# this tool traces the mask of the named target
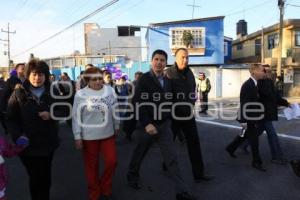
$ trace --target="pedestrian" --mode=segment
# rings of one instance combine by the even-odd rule
[[[272,71],[269,66],[264,66],[265,70],[265,75],[264,79],[258,80],[258,85],[257,83],[259,97],[259,101],[263,104],[264,108],[264,117],[259,123],[258,131],[260,136],[264,131],[266,131],[268,139],[269,146],[271,151],[272,163],[277,164],[283,165],[287,164],[287,160],[284,157],[283,152],[280,145],[279,139],[277,135],[276,130],[273,125],[272,121],[278,121],[278,106],[283,106],[287,107],[290,105],[288,101],[282,98],[276,89],[274,83],[272,79]],[[242,144],[244,150],[250,144],[247,140],[243,146]]]
[[[26,147],[29,143],[28,138],[24,136],[20,136],[16,141],[16,144],[12,144],[8,142],[6,138],[2,136],[0,136],[0,200],[7,200],[6,193],[8,181],[8,176],[4,158],[12,157],[17,155],[26,148]]]
[[[76,87],[76,83],[72,80],[66,72],[65,72],[61,74],[61,79],[55,85],[55,87],[58,91],[60,98],[60,102],[66,103],[70,105],[73,105]],[[64,105],[60,105],[59,108],[62,112],[62,116],[59,116],[65,118],[67,123],[71,128],[72,126],[71,111],[70,107]]]
[[[10,77],[9,78],[3,86],[2,92],[0,99],[0,116],[2,125],[6,134],[8,134],[7,130],[7,126],[5,122],[8,101],[14,89],[17,84],[23,84],[25,80],[25,73],[24,75],[25,64],[23,63],[18,63],[15,67],[13,71],[10,73]]]
[[[55,102],[50,93],[49,66],[43,60],[32,59],[27,64],[25,70],[25,75],[26,79],[23,85],[17,85],[9,99],[7,113],[7,125],[9,134],[11,134],[14,141],[22,135],[24,135],[29,138],[30,143],[26,149],[20,154],[20,158],[29,176],[29,185],[31,197],[32,200],[50,200],[51,176],[51,172],[53,156],[55,151],[59,145],[58,128],[58,123],[51,118],[56,115],[56,108],[50,113],[51,106]]]
[[[236,158],[236,156],[234,153],[238,147],[246,140],[248,139],[250,143],[251,147],[253,160],[252,161],[252,167],[260,171],[266,171],[262,164],[262,161],[259,152],[259,122],[263,119],[264,115],[264,108],[263,104],[259,100],[259,95],[257,85],[258,80],[263,79],[265,74],[263,65],[258,64],[251,64],[250,69],[250,73],[251,75],[249,79],[243,83],[240,93],[240,109],[238,115],[238,120],[241,124],[241,126],[246,130],[243,137],[237,136],[234,139],[226,148],[226,150],[230,155],[231,157]]]
[[[173,136],[171,128],[171,111],[167,112],[162,112],[159,108],[163,105],[162,109],[171,109],[172,98],[167,97],[172,91],[171,81],[163,73],[167,63],[167,53],[162,50],[155,50],[152,55],[151,67],[150,71],[143,74],[138,83],[136,90],[134,99],[136,99],[136,111],[138,114],[137,134],[138,139],[138,143],[134,150],[131,158],[127,175],[127,179],[129,186],[135,189],[141,189],[139,172],[143,159],[154,141],[159,145],[165,164],[170,172],[170,176],[175,184],[176,188],[176,200],[194,200],[195,198],[189,193],[188,188],[183,180],[179,169],[174,142],[172,140]],[[155,114],[157,110],[158,114]]]
[[[129,96],[131,93],[131,86],[126,82],[127,80],[127,76],[124,75],[118,78],[116,83],[114,86],[115,92],[118,98],[119,108],[120,110],[119,115],[122,119],[124,117],[126,113],[126,109],[128,108],[128,102]]]
[[[115,87],[112,79],[112,74],[108,71],[104,71],[103,75],[104,79],[104,84],[113,88]]]
[[[211,89],[211,85],[210,81],[206,76],[204,72],[200,72],[199,75],[196,88],[199,95],[201,105],[201,109],[200,113],[207,114],[208,106],[208,95]]]
[[[114,108],[117,101],[112,87],[104,85],[103,75],[100,69],[95,67],[91,67],[85,71],[84,76],[85,81],[88,85],[76,93],[73,108],[73,124],[73,132],[75,141],[75,145],[78,150],[82,150],[86,177],[88,185],[88,200],[97,200],[100,198],[107,200],[111,199],[112,191],[112,180],[117,163],[115,136],[119,131],[119,122],[115,116]],[[104,160],[104,170],[101,176],[99,174],[99,160],[100,154]]]
[[[195,182],[206,181],[212,180],[214,178],[213,176],[205,175],[204,165],[202,155],[196,122],[193,113],[196,97],[195,93],[196,91],[196,85],[194,76],[191,70],[188,65],[188,50],[184,48],[179,48],[175,53],[175,64],[171,67],[166,70],[167,76],[171,79],[172,83],[172,91],[175,97],[174,103],[180,103],[186,105],[177,105],[175,108],[175,116],[182,119],[177,119],[173,117],[172,129],[175,137],[181,134],[183,134],[185,138],[187,146],[189,158],[192,166],[193,176]]]
[[[133,79],[132,83],[134,86],[135,88],[136,86],[138,82],[138,81],[143,74],[143,72],[139,71],[137,72],[135,72],[134,81]]]
[[[129,110],[125,113],[125,117],[128,118],[123,121],[123,126],[122,128],[125,133],[125,135],[126,139],[130,141],[132,140],[132,136],[136,127],[137,122],[135,114],[135,99],[133,98],[136,90],[136,88],[140,79],[143,74],[144,73],[139,71],[135,73],[135,78],[133,82],[132,80],[132,95],[130,99],[128,100],[130,105],[131,105],[132,110],[127,109]]]
[[[283,77],[281,76],[277,76],[276,79],[275,86],[280,96],[283,97],[284,95],[284,86]]]

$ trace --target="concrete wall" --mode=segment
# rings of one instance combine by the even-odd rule
[[[91,26],[91,24],[85,24],[85,30],[86,54],[91,55],[104,55],[102,54],[109,55],[109,54],[116,55],[127,55],[131,60],[136,61],[141,60],[141,36],[126,36],[118,37],[118,28],[102,28],[95,26],[96,28],[90,29],[86,26]],[[109,50],[109,46],[111,47],[111,51]]]
[[[248,57],[255,56],[255,40],[257,39],[261,39],[261,35],[257,36],[257,37],[250,40],[246,40],[242,42],[243,46],[243,50],[237,50],[237,44],[233,44],[232,47],[232,59],[246,58]],[[285,58],[287,57],[287,50],[293,48],[297,49],[300,47],[295,47],[295,30],[293,30],[285,28],[283,31],[282,53],[282,57]],[[277,64],[278,51],[278,47],[276,47],[272,49],[268,49],[268,36],[276,33],[279,31],[275,31],[267,33],[264,36],[264,49],[265,63],[267,63],[271,65]],[[296,50],[296,57],[300,57],[300,50],[299,53]],[[247,60],[244,61],[247,62]]]

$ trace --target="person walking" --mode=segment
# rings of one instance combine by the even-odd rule
[[[188,65],[188,50],[184,48],[180,48],[175,52],[175,56],[176,60],[174,65],[166,70],[167,77],[171,79],[172,83],[172,92],[175,96],[174,103],[180,103],[185,105],[177,105],[175,108],[175,113],[176,117],[183,118],[185,119],[174,119],[173,115],[172,130],[175,136],[175,137],[183,133],[184,137],[185,137],[189,156],[192,167],[193,174],[195,182],[205,181],[209,181],[213,179],[213,176],[205,175],[204,165],[202,155],[198,133],[195,118],[193,113],[193,109],[195,104],[196,98],[196,85],[194,76],[191,70]]]
[[[240,95],[240,109],[238,115],[238,120],[241,124],[241,126],[245,129],[245,133],[243,137],[237,136],[234,139],[226,148],[226,150],[232,158],[236,158],[236,155],[234,153],[238,147],[247,139],[249,140],[251,147],[253,160],[252,161],[252,167],[260,171],[266,171],[262,164],[262,161],[259,152],[259,122],[263,119],[264,115],[264,106],[260,103],[258,89],[257,84],[258,80],[263,79],[265,74],[263,65],[257,64],[252,64],[250,67],[250,72],[251,76],[248,80],[244,82],[241,88]]]
[[[76,92],[72,114],[73,118],[72,119],[73,132],[75,140],[75,145],[78,150],[82,150],[86,177],[88,185],[88,192],[89,200],[97,200],[100,198],[104,200],[110,200],[112,197],[112,179],[116,169],[117,161],[115,138],[115,134],[119,133],[119,122],[115,117],[114,108],[117,101],[113,88],[104,84],[103,75],[100,69],[95,67],[89,67],[84,74],[84,79],[88,86]],[[101,176],[99,174],[99,158],[101,154],[104,160],[104,170]]]
[[[163,72],[167,62],[167,53],[162,50],[157,50],[152,53],[151,69],[150,71],[142,75],[136,88],[135,95],[136,107],[138,114],[137,134],[138,138],[138,143],[132,154],[127,175],[127,178],[129,186],[135,189],[141,189],[139,174],[140,169],[143,159],[153,142],[155,142],[159,145],[165,164],[174,183],[176,188],[176,200],[193,200],[196,198],[190,194],[186,185],[181,175],[178,164],[174,143],[172,140],[173,135],[171,128],[171,112],[163,112],[158,108],[166,109],[170,109],[172,103],[172,99],[167,98],[165,94],[173,92],[170,80],[163,74]],[[160,98],[155,98],[159,94]]]
[[[25,68],[25,75],[26,79],[22,85],[18,84],[14,90],[8,102],[7,115],[7,125],[9,134],[11,134],[14,141],[22,135],[27,136],[30,142],[27,148],[20,154],[20,158],[29,176],[29,185],[31,197],[32,200],[50,200],[51,178],[52,174],[51,172],[53,156],[55,151],[59,147],[58,126],[58,122],[52,119],[57,111],[53,109],[54,113],[50,113],[51,106],[55,101],[50,94],[49,67],[43,60],[31,59]]]

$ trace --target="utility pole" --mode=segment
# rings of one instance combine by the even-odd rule
[[[264,62],[264,29],[262,26],[262,29],[261,34],[262,32],[261,37],[261,64],[265,63]]]
[[[279,38],[278,51],[277,68],[277,76],[281,76],[281,72],[282,58],[282,43],[283,27],[283,23],[284,9],[284,5],[286,0],[278,0],[278,5],[280,12],[280,16],[279,33]]]
[[[16,31],[11,32],[10,29],[9,24],[8,22],[7,30],[1,29],[1,32],[7,33],[7,40],[3,40],[1,41],[6,41],[7,43],[8,48],[7,52],[8,56],[8,70],[9,72],[11,63],[10,50],[10,34],[16,34]]]
[[[195,4],[195,0],[193,1],[193,5],[186,5],[192,7],[192,19],[194,19],[194,13],[195,7],[201,7]]]

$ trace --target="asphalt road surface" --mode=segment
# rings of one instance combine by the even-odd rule
[[[300,179],[294,175],[289,165],[282,166],[271,163],[270,152],[266,136],[264,134],[260,139],[261,155],[267,172],[261,172],[256,170],[251,167],[251,156],[239,151],[236,153],[237,157],[236,159],[231,158],[224,150],[225,146],[239,133],[238,124],[233,120],[229,121],[220,119],[208,120],[203,116],[198,119],[198,128],[207,174],[215,175],[215,180],[208,182],[194,183],[192,177],[191,168],[185,145],[176,142],[180,164],[183,176],[198,199],[207,200],[280,200],[284,199],[293,200],[300,200]],[[143,188],[138,191],[132,189],[127,185],[126,178],[127,168],[132,151],[135,146],[136,141],[129,142],[120,134],[117,139],[118,149],[118,165],[113,181],[113,197],[117,200],[175,200],[175,194],[172,182],[162,170],[161,165],[162,158],[158,146],[154,145],[148,153],[143,163],[141,170],[141,177]],[[87,200],[87,187],[84,175],[82,157],[81,153],[74,148],[72,133],[70,128],[65,124],[61,124],[60,134],[61,140],[61,144],[54,157],[53,166],[53,180],[51,194],[51,200]],[[19,157],[8,159],[6,163],[9,170],[8,200],[29,200],[28,178],[23,167],[20,162]],[[280,121],[276,123],[276,127],[279,133],[285,134],[280,139],[286,158],[291,159],[300,159],[300,135],[299,131],[300,125],[299,120],[288,121],[280,116]],[[218,112],[236,112],[234,107],[227,106],[226,109],[218,109]]]

